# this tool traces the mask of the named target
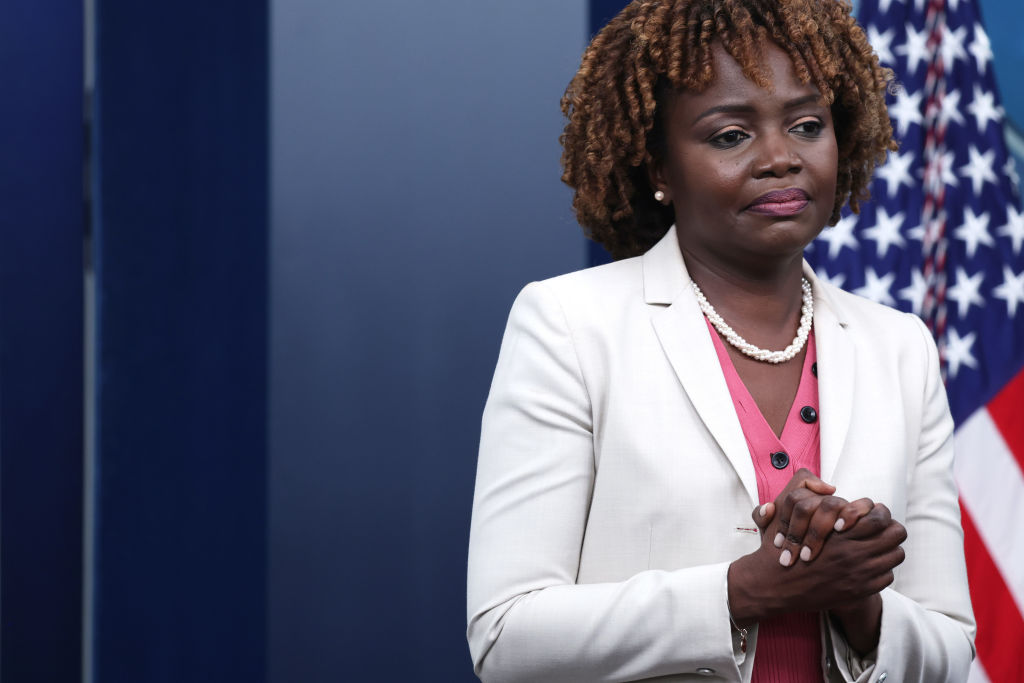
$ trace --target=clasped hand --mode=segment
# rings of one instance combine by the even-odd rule
[[[904,559],[903,543],[907,536],[904,526],[892,518],[887,506],[865,498],[850,502],[834,495],[836,489],[804,469],[800,469],[775,501],[756,508],[752,516],[762,534],[761,545],[756,551],[735,561],[729,568],[729,599],[733,619],[742,626],[784,613],[795,612],[830,611],[846,630],[851,644],[858,650],[870,650],[877,641],[881,610],[881,599],[878,593],[893,582],[893,571]]]

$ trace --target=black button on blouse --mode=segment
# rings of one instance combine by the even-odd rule
[[[806,423],[811,424],[816,421],[818,416],[816,411],[813,407],[809,406],[804,406],[800,411],[800,416],[802,420]]]
[[[788,465],[790,461],[788,454],[782,451],[770,453],[770,459],[773,466],[777,469],[785,469]]]

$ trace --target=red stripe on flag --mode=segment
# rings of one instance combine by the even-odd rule
[[[1024,404],[1024,372],[1020,372],[994,397],[987,407],[989,414],[1020,467],[1024,471],[1024,422],[1021,418],[1021,408]]]
[[[978,655],[990,681],[994,683],[1006,683],[1024,681],[1024,658],[1020,657],[1024,649],[1024,620],[999,571],[988,552],[967,510],[961,504],[962,522],[965,538],[965,550],[970,592],[974,612],[978,625],[976,644]]]

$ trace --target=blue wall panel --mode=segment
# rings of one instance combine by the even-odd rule
[[[0,160],[0,372],[0,681],[52,683],[77,680],[81,666],[83,290],[82,263],[83,241],[83,85],[82,2],[8,0],[0,5],[0,90],[5,100],[0,115],[3,145]]]
[[[265,674],[266,516],[267,6],[254,0],[186,0],[169,4],[100,0],[97,5],[96,181],[97,383],[95,570],[93,680],[111,682],[262,681]]]
[[[585,266],[585,247],[570,210],[569,192],[559,181],[560,96],[575,70],[586,31],[585,1],[380,0],[372,3],[340,3],[333,0],[282,0],[272,4],[272,148],[270,668],[273,683],[347,681],[475,681],[465,639],[465,574],[471,501],[481,414],[509,307],[516,293],[527,282]]]

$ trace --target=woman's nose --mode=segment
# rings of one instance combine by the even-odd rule
[[[763,134],[757,141],[757,155],[754,160],[754,173],[756,177],[780,177],[792,173],[799,172],[802,166],[801,159],[791,145],[791,141],[784,132]]]

